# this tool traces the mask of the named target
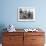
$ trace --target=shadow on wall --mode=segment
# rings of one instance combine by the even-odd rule
[[[2,43],[2,36],[3,36],[2,32],[4,32],[7,31],[2,29],[6,28],[4,24],[0,24],[0,43]]]

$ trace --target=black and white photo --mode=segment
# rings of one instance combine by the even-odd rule
[[[29,8],[25,7],[19,7],[18,10],[18,21],[35,21],[35,9],[34,8],[30,8],[29,6]]]

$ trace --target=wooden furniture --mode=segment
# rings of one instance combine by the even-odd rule
[[[5,46],[44,46],[44,32],[3,32],[3,40],[2,45]]]
[[[3,39],[3,44],[2,42],[3,46],[23,46],[23,32],[4,32],[3,36],[4,34]]]
[[[44,33],[42,32],[30,32],[32,33],[28,32],[30,33],[27,32],[25,33],[24,34],[24,46],[44,46]]]

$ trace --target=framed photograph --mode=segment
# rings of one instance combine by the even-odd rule
[[[35,21],[35,8],[27,7],[19,7],[18,10],[18,21]]]

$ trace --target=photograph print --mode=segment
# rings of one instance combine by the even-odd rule
[[[33,8],[27,7],[29,8],[25,7],[19,7],[18,10],[18,21],[35,21],[35,9]]]

